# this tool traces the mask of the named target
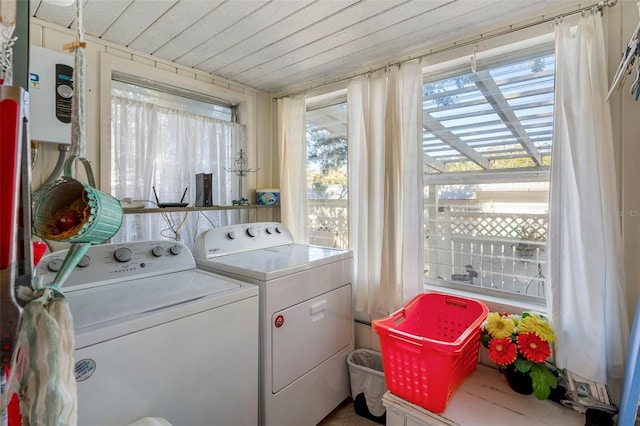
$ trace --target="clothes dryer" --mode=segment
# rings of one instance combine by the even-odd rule
[[[262,222],[214,228],[204,232],[195,239],[194,256],[199,268],[251,283],[259,287],[260,315],[260,424],[269,426],[301,425],[315,425],[349,396],[349,378],[346,357],[354,348],[354,324],[352,302],[353,257],[350,251],[295,243],[288,229],[280,223]]]
[[[78,424],[97,426],[125,425],[145,417],[164,418],[175,426],[230,425],[246,426],[258,424],[258,288],[244,282],[197,269],[190,251],[180,243],[168,241],[150,241],[120,244],[93,245],[62,286],[68,301],[75,327],[75,370],[78,393]],[[59,251],[46,256],[38,264],[36,275],[46,283],[52,281],[67,252]]]

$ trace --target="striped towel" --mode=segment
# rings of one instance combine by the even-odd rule
[[[15,350],[12,358],[11,373],[7,386],[7,391],[3,395],[2,407],[6,407],[9,400],[14,393],[18,394],[20,401],[20,409],[24,424],[32,426],[77,426],[77,392],[74,371],[74,332],[71,314],[67,303],[61,292],[54,286],[30,292],[30,299],[24,308],[21,316]]]

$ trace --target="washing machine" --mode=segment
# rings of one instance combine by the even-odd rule
[[[194,249],[195,261],[199,268],[251,283],[259,287],[260,321],[260,424],[268,426],[297,426],[317,424],[349,395],[349,379],[346,357],[354,348],[354,325],[352,303],[353,256],[351,251],[295,243],[289,230],[279,222],[262,222],[234,225],[207,230],[196,238]]]
[[[258,424],[258,287],[244,282],[197,269],[191,252],[182,244],[169,240],[92,246],[62,286],[72,314],[75,332],[75,371],[78,395],[78,425],[111,426],[125,425],[144,417],[161,417],[176,426],[245,426]],[[53,280],[66,254],[66,250],[47,255],[38,264],[35,275],[47,283]]]

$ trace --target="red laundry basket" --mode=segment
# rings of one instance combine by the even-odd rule
[[[404,307],[387,317],[373,321],[372,325],[375,332],[379,335],[386,383],[390,392],[435,413],[439,413],[445,410],[448,401],[466,377],[474,371],[477,365],[480,340],[480,327],[490,311],[485,304],[475,300],[433,292],[418,295]]]

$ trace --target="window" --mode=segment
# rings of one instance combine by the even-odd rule
[[[468,59],[464,70],[451,69],[435,74],[425,73],[423,105],[424,125],[423,138],[425,197],[425,275],[426,283],[521,299],[544,301],[544,282],[547,271],[545,254],[547,237],[548,207],[553,120],[554,62],[553,46],[544,45],[478,63],[475,72],[471,72]]]
[[[306,126],[307,144],[307,169],[309,242],[311,244],[346,249],[348,245],[347,188],[347,107],[345,94],[332,94],[328,101],[323,97],[307,101],[307,122]]]
[[[142,86],[131,82],[112,81],[111,102],[111,186],[114,194],[118,199],[130,198],[155,208],[156,196],[160,202],[183,202],[193,205],[196,199],[196,173],[212,173],[212,205],[230,205],[238,193],[238,180],[235,174],[228,171],[234,169],[234,162],[245,143],[243,126],[233,122],[235,115],[235,107],[193,93],[169,92]],[[142,240],[165,239],[177,240],[192,248],[196,235],[213,226],[221,226],[239,222],[239,211],[201,211],[190,213],[179,212],[155,214],[125,215],[121,229],[113,238],[113,242]]]

